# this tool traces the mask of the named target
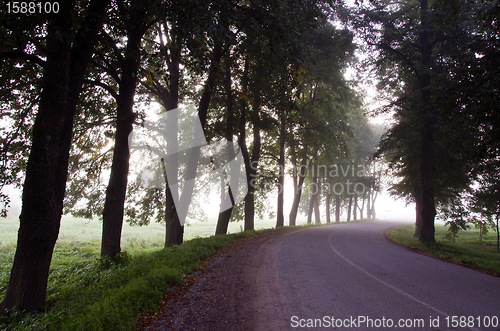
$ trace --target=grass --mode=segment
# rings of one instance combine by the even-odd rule
[[[437,243],[427,244],[420,243],[417,238],[413,238],[414,228],[413,224],[403,225],[388,232],[388,238],[399,244],[409,248],[429,253],[433,256],[451,262],[480,270],[496,276],[500,276],[500,254],[496,254],[496,232],[491,232],[479,242],[479,230],[473,229],[459,232],[454,243],[445,238],[447,233],[447,227],[442,225],[436,224],[436,231],[435,235]]]
[[[163,249],[165,233],[164,225],[155,223],[145,227],[132,226],[124,224],[122,234],[122,253],[119,264],[100,259],[100,238],[103,224],[98,221],[80,219],[65,215],[61,222],[61,229],[52,260],[47,291],[47,313],[27,314],[12,310],[7,316],[0,316],[0,330],[133,330],[141,310],[154,310],[171,286],[181,284],[188,275],[199,267],[199,262],[236,239],[259,233],[256,231],[242,232],[243,223],[229,223],[228,235],[213,236],[216,225],[216,218],[205,222],[193,222],[185,227],[185,243],[168,249]],[[16,217],[0,219],[0,302],[5,294],[14,256],[19,224]],[[259,221],[255,224],[257,229],[272,228],[275,224],[275,220]]]
[[[180,245],[163,250],[163,227],[128,228],[124,227],[122,243],[127,249],[123,251],[117,263],[99,258],[100,242],[96,233],[100,235],[99,223],[95,224],[71,218],[65,220],[61,229],[61,235],[54,251],[47,288],[47,311],[43,313],[35,313],[27,314],[13,310],[0,317],[0,330],[13,331],[26,330],[134,330],[141,312],[155,310],[171,286],[182,284],[189,274],[199,268],[200,262],[235,240],[253,235],[268,230],[248,231],[219,236],[197,237],[186,241]],[[15,242],[7,239],[0,248],[0,302],[5,294],[15,251]],[[216,227],[204,222],[194,233],[208,234]],[[259,224],[269,227],[274,225],[273,220]],[[230,231],[238,231],[237,223],[231,225]],[[77,240],[76,233],[83,232]]]
[[[192,239],[181,245],[159,250],[155,249],[138,250],[131,255],[125,251],[121,255],[120,263],[99,259],[99,246],[95,244],[60,244],[55,250],[52,262],[47,293],[48,308],[47,313],[25,314],[15,311],[0,317],[0,330],[134,330],[140,311],[155,310],[165,294],[171,286],[181,284],[188,275],[199,267],[200,261],[208,257],[234,240],[256,234],[256,230],[234,234]],[[11,263],[5,257],[14,254],[14,247],[3,248],[0,260],[0,298],[5,294]]]

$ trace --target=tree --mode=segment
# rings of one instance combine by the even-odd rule
[[[411,139],[403,139],[407,144],[413,139],[413,148],[409,143],[403,152],[407,162],[403,161],[406,190],[410,192],[417,204],[417,233],[421,242],[434,242],[434,220],[436,213],[436,199],[449,204],[450,194],[457,199],[461,191],[471,182],[467,175],[473,162],[468,162],[467,158],[473,160],[475,156],[469,147],[477,144],[475,130],[470,124],[470,108],[462,106],[460,92],[463,82],[457,81],[460,71],[467,67],[470,56],[466,50],[471,41],[469,13],[473,12],[469,3],[457,1],[432,1],[422,0],[418,2],[403,3],[388,1],[379,2],[371,1],[370,8],[366,7],[357,12],[362,18],[355,23],[363,31],[366,41],[378,52],[379,56],[374,64],[378,71],[385,90],[393,92],[393,97],[386,109],[396,110],[399,130],[411,128],[406,134]],[[443,169],[451,164],[460,181],[451,182]],[[414,151],[416,145],[420,150],[417,155]],[[466,139],[458,133],[465,133]]]
[[[17,307],[19,309],[28,311],[43,310],[45,305],[46,289],[50,263],[54,246],[58,235],[63,204],[74,112],[83,81],[97,35],[102,23],[101,17],[110,1],[91,1],[82,13],[83,23],[73,36],[72,3],[61,3],[60,12],[49,19],[47,29],[46,60],[44,66],[43,80],[37,116],[33,128],[33,136],[30,154],[27,165],[23,192],[22,207],[16,252],[7,291],[1,306],[2,309]]]
[[[128,173],[130,153],[129,146],[129,136],[132,131],[133,124],[136,117],[133,110],[135,91],[137,83],[138,72],[141,64],[141,58],[140,49],[143,36],[151,25],[149,13],[152,5],[151,1],[132,0],[128,6],[122,3],[118,4],[121,17],[125,26],[127,37],[127,42],[123,56],[116,54],[121,63],[121,75],[118,82],[119,90],[116,96],[117,107],[116,116],[116,129],[110,177],[106,192],[106,197],[103,210],[103,228],[101,246],[101,256],[115,257],[122,251],[120,247]]]

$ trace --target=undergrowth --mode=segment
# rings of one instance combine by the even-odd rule
[[[457,238],[455,244],[446,239],[447,227],[436,225],[436,242],[428,244],[421,243],[418,239],[413,237],[414,227],[413,223],[395,228],[389,233],[389,238],[402,245],[412,248],[431,253],[437,257],[447,260],[454,263],[481,268],[493,275],[500,276],[500,254],[495,253],[495,247],[487,241],[483,239],[483,243],[479,243],[479,236],[472,231],[463,234]]]
[[[47,308],[45,313],[24,314],[14,310],[0,317],[0,330],[69,330],[73,331],[84,330],[134,330],[140,311],[155,310],[170,287],[182,283],[184,278],[199,267],[200,261],[208,257],[234,240],[251,235],[262,231],[248,231],[242,233],[193,239],[182,244],[166,249],[132,253],[122,252],[117,260],[99,259],[99,247],[89,244],[58,246],[55,251],[50,273],[47,291]],[[4,296],[10,271],[14,250],[3,247],[0,256],[0,300]]]

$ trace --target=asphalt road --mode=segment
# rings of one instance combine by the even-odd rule
[[[386,240],[384,232],[400,223],[384,221],[373,221],[306,228],[288,232],[264,242],[246,263],[249,277],[246,281],[250,285],[252,293],[250,301],[245,304],[252,312],[254,330],[310,330],[314,329],[361,330],[388,330],[396,328],[410,330],[500,330],[500,279],[466,268],[409,251]],[[484,323],[498,327],[484,328]]]

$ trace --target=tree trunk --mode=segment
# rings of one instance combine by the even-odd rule
[[[33,129],[33,141],[28,163],[22,198],[23,202],[20,218],[20,225],[16,253],[6,294],[1,308],[15,307],[28,311],[43,310],[45,305],[47,281],[53,249],[58,236],[62,206],[62,201],[58,201],[56,191],[57,177],[56,168],[59,155],[59,146],[62,129],[67,110],[66,105],[69,81],[70,51],[70,37],[64,33],[71,29],[70,7],[63,5],[62,10],[48,26],[47,52],[47,59],[44,70],[43,85],[38,112]],[[57,37],[62,31],[62,38]]]
[[[278,182],[278,190],[277,213],[277,220],[276,227],[284,227],[284,187],[285,165],[285,151],[286,129],[286,112],[282,111],[280,115],[280,120],[279,143],[280,148],[279,153],[280,155],[278,161],[279,175]]]
[[[319,187],[316,196],[314,203],[314,210],[315,220],[315,224],[319,224],[321,223],[320,218],[320,207],[319,209],[320,196]]]
[[[89,60],[93,53],[97,34],[102,24],[102,17],[106,8],[110,1],[90,1],[84,16],[84,26],[74,35],[75,45],[71,50],[71,37],[65,33],[71,31],[71,4],[61,3],[60,13],[47,25],[47,58],[44,69],[43,84],[38,111],[33,128],[33,141],[26,170],[17,246],[10,278],[4,299],[0,305],[0,309],[16,308],[26,311],[40,311],[44,309],[48,276],[53,251],[59,232],[67,174],[67,168],[72,136],[73,118]]]
[[[101,250],[101,256],[107,256],[114,257],[120,253],[121,249],[120,245],[124,211],[124,207],[128,177],[130,152],[128,144],[128,139],[133,128],[133,124],[135,117],[133,110],[135,90],[137,83],[137,74],[140,64],[140,46],[142,37],[146,30],[145,19],[145,11],[136,4],[138,3],[132,2],[130,10],[140,14],[134,15],[135,20],[130,22],[127,38],[127,44],[121,70],[122,74],[119,84],[119,93],[117,101],[117,112],[115,142],[110,177],[106,192],[106,198],[103,211],[103,224]]]
[[[367,205],[366,209],[367,213],[367,217],[368,219],[372,218],[371,211],[371,203],[370,205],[371,199],[371,187],[368,191],[367,200]]]
[[[497,240],[497,254],[500,254],[500,239],[499,224],[499,220],[500,216],[498,213],[496,216],[496,224]]]
[[[260,130],[260,109],[261,105],[260,96],[260,88],[257,85],[253,94],[254,100],[252,107],[251,120],[253,127],[253,140],[252,153],[249,164],[246,164],[246,169],[248,188],[248,193],[245,199],[245,219],[244,230],[246,231],[254,229],[255,205],[255,183],[257,176],[258,162],[260,158],[261,143]]]
[[[352,204],[353,196],[351,195],[349,195],[348,209],[347,216],[347,222],[350,222],[351,218],[351,214]]]
[[[431,79],[431,72],[432,68],[431,61],[431,55],[432,49],[429,40],[429,29],[430,29],[427,0],[421,0],[421,23],[420,42],[422,57],[423,73],[420,78],[422,106],[421,115],[421,126],[422,142],[420,171],[421,189],[421,223],[422,225],[419,240],[424,243],[435,242],[435,235],[434,220],[436,212],[435,208],[433,179],[434,173],[433,165],[434,159],[434,152],[433,147],[434,141],[433,132],[434,118],[434,110],[432,104]]]
[[[230,207],[230,208],[219,213],[218,220],[216,227],[215,235],[227,234],[228,227],[232,212],[233,208],[234,207]],[[234,199],[233,194],[231,188],[229,188],[228,193],[228,195],[231,200],[233,205],[234,205]],[[222,197],[221,200],[223,199]]]
[[[294,196],[291,209],[289,216],[289,226],[296,226],[296,220],[302,192],[302,188],[306,175],[306,166],[307,162],[306,159],[303,159],[299,172],[297,172],[296,164],[296,160],[292,156],[292,161],[294,169],[294,174],[293,172],[294,180]],[[292,145],[292,149],[294,148]]]
[[[315,210],[316,201],[318,197],[318,178],[314,175],[311,187],[314,187],[314,191],[313,192],[309,192],[310,194],[310,199],[309,203],[307,220],[307,224],[311,224],[312,222],[312,215]]]
[[[336,203],[335,212],[335,222],[340,222],[340,207],[341,203],[340,196],[337,195],[335,199]]]
[[[372,193],[371,208],[371,216],[372,218],[376,218],[375,206],[375,202],[378,194],[378,191],[374,191],[376,192]]]
[[[421,219],[421,205],[420,198],[415,198],[415,209],[416,213],[415,230],[413,237],[418,238],[420,237],[421,233],[421,228],[422,224]]]
[[[231,77],[231,63],[230,52],[227,52],[225,58],[225,63],[226,67],[225,78],[226,106],[226,126],[225,139],[232,144],[233,141],[233,118],[234,114],[233,103],[232,82]],[[221,206],[223,203],[224,199],[231,198],[231,207],[219,213],[219,215],[215,235],[226,234],[228,229],[228,225],[231,217],[234,201],[233,193],[230,186],[228,190],[228,197],[225,196],[225,183],[222,183],[221,188]],[[231,160],[235,157],[233,148],[228,148],[228,159]],[[223,176],[220,180],[224,181]]]
[[[178,108],[179,95],[181,44],[179,35],[174,24],[174,26],[170,32],[170,38],[173,42],[169,49],[169,54],[166,58],[167,65],[169,72],[169,84],[168,89],[162,89],[160,92],[160,99],[163,106],[167,112]],[[175,203],[178,198],[178,192],[172,192],[168,182],[166,169],[164,175],[166,184],[165,193],[165,247],[169,247],[175,244],[181,244],[183,240],[184,227],[180,223]],[[178,159],[177,155],[178,145],[178,138],[177,134],[178,122],[178,118],[173,114],[168,116],[171,123],[166,124],[174,129],[165,131],[167,146],[167,153],[169,156],[169,163],[172,164],[172,168],[178,169]],[[164,33],[169,33],[168,28],[165,23]],[[162,33],[160,24],[160,37]],[[162,46],[164,41],[160,38]]]
[[[353,219],[354,221],[357,220],[357,214],[358,202],[358,198],[356,193],[354,193],[353,198],[354,205],[353,208]]]
[[[326,217],[326,223],[331,223],[330,210],[331,193],[328,191],[327,191],[325,199]]]
[[[307,224],[311,224],[312,222],[312,218],[314,203],[314,195],[311,195],[309,201],[308,211],[307,218]]]
[[[260,148],[261,144],[260,137],[260,132],[258,114],[260,105],[254,109],[254,117],[258,117],[253,121],[254,126],[253,129],[253,141],[252,156],[250,160],[250,164],[246,166],[247,179],[248,185],[248,193],[245,199],[245,219],[244,230],[246,231],[254,229],[254,222],[255,212],[254,208],[255,198],[255,181],[257,177],[257,173],[258,161],[260,157]]]
[[[220,63],[223,53],[221,44],[217,43],[214,47],[209,72],[198,107],[198,116],[200,121],[201,127],[205,130],[207,115],[212,93],[215,87],[217,74],[218,74]],[[171,208],[171,212],[176,209],[175,215],[171,214],[172,218],[167,226],[167,235],[165,245],[165,247],[182,244],[183,240],[184,226],[180,221],[179,214],[184,215],[188,214],[186,209],[180,212],[177,209]],[[201,151],[200,147],[199,147],[189,149],[188,163],[186,169],[185,178],[195,178]],[[186,208],[190,205],[194,188],[194,181],[184,181],[184,185],[182,191],[180,199],[184,208]]]
[[[365,199],[366,198],[362,197],[362,204],[360,208],[359,207],[360,215],[360,219],[363,219],[364,214],[363,213],[364,211]]]

